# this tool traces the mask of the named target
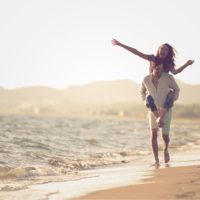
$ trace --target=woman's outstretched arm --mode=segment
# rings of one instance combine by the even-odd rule
[[[184,69],[190,65],[192,65],[194,62],[194,60],[188,60],[184,65],[180,67],[175,69],[175,68],[173,65],[170,70],[173,75],[174,73],[174,75],[179,73],[183,71]]]
[[[149,55],[143,53],[134,48],[128,46],[119,42],[118,40],[114,39],[112,41],[113,46],[114,45],[116,45],[121,47],[125,49],[138,56],[144,59],[149,60]]]

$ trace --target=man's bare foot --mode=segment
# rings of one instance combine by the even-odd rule
[[[156,168],[157,170],[160,166],[159,160],[155,162],[152,166]]]
[[[159,128],[163,128],[164,127],[164,123],[162,119],[161,119],[159,116],[156,120],[157,123]]]
[[[155,167],[156,169],[160,167],[160,165],[159,160],[156,160],[155,163],[152,164],[151,167]]]
[[[159,165],[159,159],[156,159],[155,161],[155,165]]]
[[[168,150],[164,150],[164,159],[165,163],[168,163],[170,160],[170,156]]]

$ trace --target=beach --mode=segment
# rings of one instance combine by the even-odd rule
[[[79,178],[70,177],[72,178],[67,181],[48,182],[46,183],[32,185],[25,189],[0,192],[0,200],[6,200],[18,199],[21,200],[40,200],[44,199],[49,200],[86,200],[99,199],[103,200],[116,199],[120,200],[125,199],[136,199],[152,200],[156,199],[163,200],[183,199],[185,200],[192,199],[196,200],[200,199],[200,149],[193,149],[185,152],[173,153],[171,156],[171,160],[169,164],[164,164],[162,161],[159,169],[148,162],[138,161],[137,165],[133,163],[128,163],[106,167],[92,169],[83,171],[79,174]]]
[[[155,167],[150,169],[148,176],[144,177],[139,181],[132,184],[127,184],[126,186],[118,187],[114,187],[109,189],[99,190],[77,198],[73,198],[72,200],[86,200],[99,199],[103,200],[116,199],[120,200],[125,199],[130,200],[135,200],[139,199],[148,200],[185,200],[191,199],[192,200],[199,200],[200,198],[200,149],[195,149],[182,152],[178,152],[172,157],[172,161],[167,164],[162,163],[159,167]]]
[[[183,199],[187,200],[188,199],[200,199],[200,165],[196,165],[192,166],[176,167],[172,167],[161,169],[155,170],[155,176],[152,178],[146,179],[143,184],[138,184],[130,186],[122,187],[106,190],[98,191],[82,197],[73,200],[86,200],[99,199],[103,200],[114,199],[133,199],[160,200],[164,200]]]

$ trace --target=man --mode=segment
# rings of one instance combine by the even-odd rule
[[[149,113],[149,123],[151,131],[152,137],[152,147],[155,159],[156,165],[159,165],[158,148],[157,138],[159,125],[156,120],[156,118],[153,112],[161,113],[162,108],[166,103],[166,98],[171,90],[173,92],[174,100],[177,100],[179,95],[179,88],[172,75],[170,75],[167,73],[163,72],[163,66],[162,64],[160,65],[155,65],[154,64],[152,73],[146,76],[144,79],[140,90],[143,101],[144,100],[145,100],[147,96],[147,101],[149,102],[149,106],[151,110]],[[162,131],[162,137],[164,141],[164,158],[165,164],[169,162],[170,158],[168,150],[169,140],[170,142],[169,135],[171,119],[171,106],[169,106],[169,108],[165,113],[163,117],[163,123],[161,127]]]

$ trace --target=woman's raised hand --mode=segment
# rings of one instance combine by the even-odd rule
[[[194,62],[194,60],[188,60],[186,63],[187,66],[192,65]]]
[[[113,41],[111,41],[113,45],[120,45],[121,44],[118,40],[114,39],[111,40]]]

